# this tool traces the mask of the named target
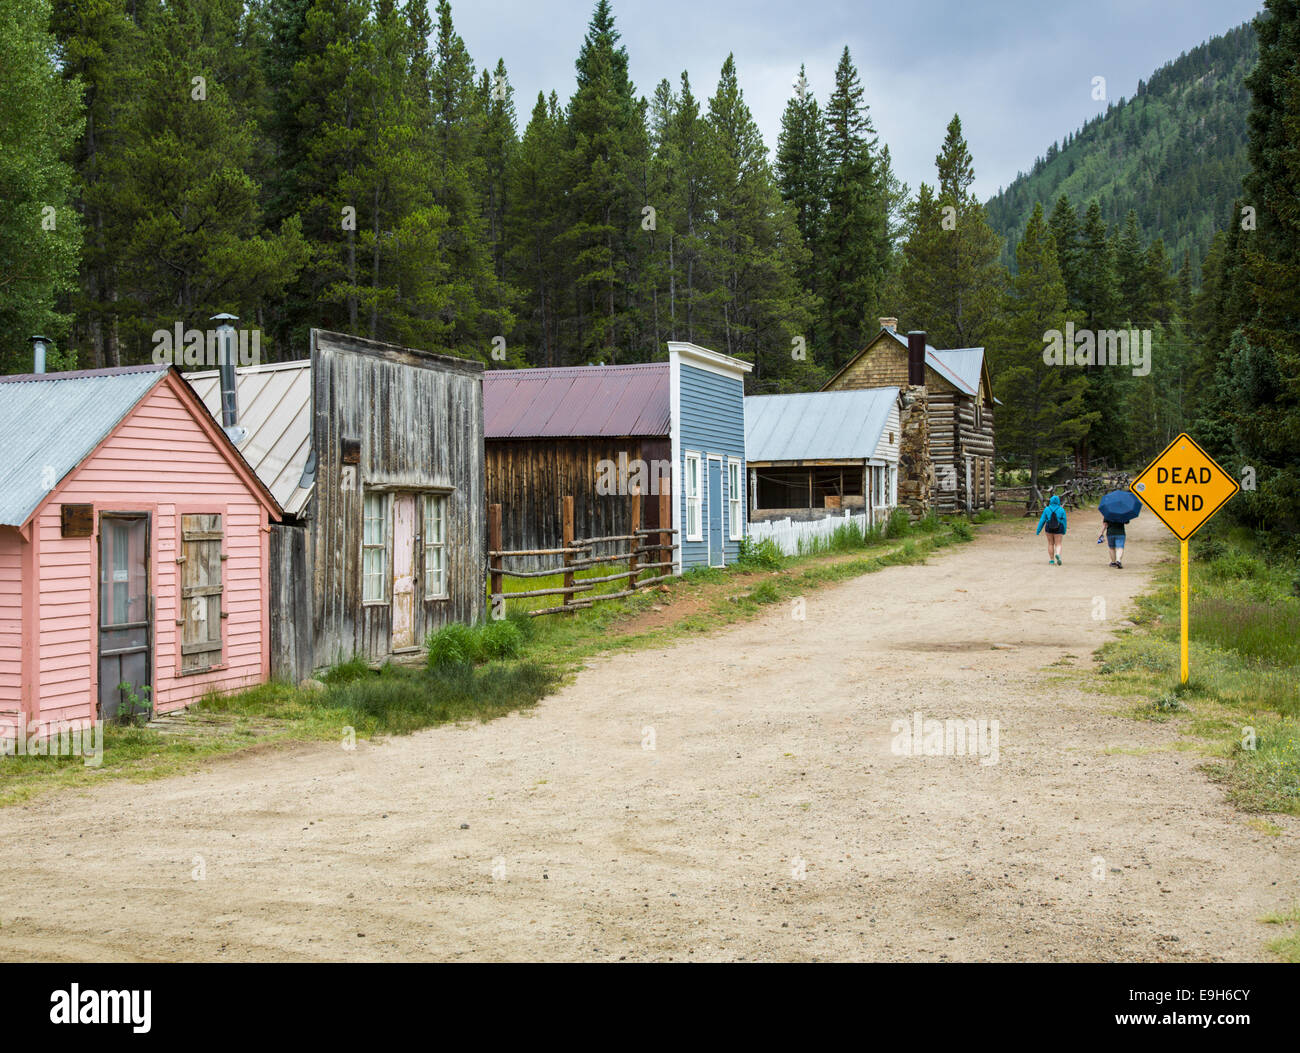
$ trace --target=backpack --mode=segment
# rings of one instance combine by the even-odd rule
[[[1051,508],[1046,524],[1047,531],[1052,533],[1059,532],[1061,528],[1061,521],[1059,516],[1055,507]]]

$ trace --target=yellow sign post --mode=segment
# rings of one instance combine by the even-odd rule
[[[1189,538],[1240,490],[1240,484],[1213,460],[1191,437],[1183,433],[1176,437],[1132,482],[1131,490],[1180,539],[1180,680],[1184,684],[1188,679]]]

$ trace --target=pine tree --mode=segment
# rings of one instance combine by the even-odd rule
[[[1063,194],[1058,197],[1049,219],[1049,225],[1057,250],[1059,266],[1071,309],[1078,309],[1080,301],[1080,288],[1081,252],[1079,244],[1080,226],[1076,212],[1067,195]]]
[[[888,185],[889,175],[877,150],[878,140],[863,98],[864,92],[848,48],[844,48],[836,70],[835,85],[824,112],[826,209],[819,241],[813,245],[819,278],[814,286],[823,300],[819,340],[832,370],[837,369],[865,345],[869,335],[873,334],[890,253]]]
[[[110,228],[118,275],[123,362],[141,362],[152,355],[151,333],[180,323],[200,329],[210,328],[208,318],[218,311],[233,311],[248,325],[256,325],[266,305],[278,299],[305,263],[307,251],[298,222],[291,217],[275,232],[265,230],[260,211],[261,188],[253,176],[257,146],[250,110],[255,106],[242,65],[259,63],[256,54],[243,58],[238,53],[247,14],[238,0],[197,0],[191,3],[156,7],[143,22],[143,45],[136,91],[117,117],[121,146],[103,161],[102,180],[115,188]]]
[[[1253,97],[1249,118],[1251,169],[1244,182],[1245,197],[1257,211],[1258,229],[1245,234],[1245,273],[1253,309],[1242,335],[1248,346],[1234,361],[1245,398],[1239,398],[1237,440],[1242,462],[1258,468],[1258,491],[1249,497],[1244,510],[1255,523],[1287,535],[1294,554],[1300,523],[1300,297],[1300,201],[1295,190],[1300,184],[1300,0],[1265,0],[1265,9],[1254,21],[1260,48],[1259,64],[1246,80]]]
[[[508,211],[509,173],[518,144],[513,87],[510,83],[504,60],[499,58],[495,70],[491,73],[484,68],[480,88],[480,105],[485,115],[480,147],[484,173],[482,209],[487,221],[488,235],[498,282],[505,283],[506,277],[505,215]]]
[[[431,110],[434,148],[431,178],[434,205],[444,212],[448,221],[440,237],[440,254],[448,269],[448,284],[443,291],[440,316],[446,324],[445,346],[452,354],[489,360],[493,337],[503,337],[514,329],[514,316],[496,275],[479,189],[487,178],[479,147],[483,118],[473,65],[463,40],[455,30],[449,0],[439,0],[436,9],[435,41],[432,55]]]
[[[115,213],[118,199],[126,190],[104,176],[105,168],[124,144],[120,126],[121,114],[136,94],[142,39],[138,25],[128,14],[123,0],[54,0],[51,25],[60,43],[63,75],[70,81],[75,81],[84,101],[84,131],[69,154],[76,171],[76,204],[84,230],[79,291],[71,303],[75,314],[70,334],[73,345],[84,348],[85,364],[98,367],[120,364]]]
[[[82,230],[73,203],[73,171],[64,159],[83,130],[79,81],[61,79],[56,63],[60,53],[49,31],[50,7],[46,0],[8,6],[0,23],[0,53],[6,57],[0,68],[0,199],[5,203],[0,213],[0,365],[30,372],[28,337],[34,334],[63,339],[69,331],[69,317],[58,309],[60,297],[75,287]],[[69,366],[76,362],[68,356],[63,359]]]
[[[903,247],[898,283],[904,315],[911,326],[927,330],[935,347],[980,346],[993,332],[1002,301],[1005,274],[999,263],[999,240],[989,226],[981,204],[969,190],[974,179],[972,158],[962,134],[959,118],[955,115],[948,127],[944,145],[936,161],[939,176],[937,192],[924,184],[907,211],[907,238]]]
[[[628,55],[619,38],[609,0],[598,0],[576,63],[578,87],[568,107],[566,165],[568,211],[564,236],[573,271],[575,354],[610,362],[620,360],[620,344],[626,350],[635,340],[626,306],[630,275],[627,264],[636,251],[632,240],[640,233],[641,207],[634,193],[647,146],[643,119],[628,73]]]
[[[1115,244],[1109,236],[1098,202],[1093,200],[1086,211],[1081,234],[1080,305],[1082,327],[1094,332],[1122,328],[1126,319],[1120,317],[1123,311],[1115,263]],[[1086,405],[1093,424],[1076,448],[1076,458],[1080,467],[1086,467],[1095,458],[1103,458],[1114,464],[1122,463],[1127,441],[1124,431],[1125,422],[1120,411],[1122,396],[1119,378],[1111,367],[1094,364],[1086,367],[1087,384]]]
[[[808,264],[800,275],[802,286],[815,296],[819,295],[819,268],[816,257],[823,240],[827,209],[828,179],[824,123],[821,109],[807,79],[805,66],[801,65],[794,95],[788,102],[782,117],[776,155],[776,175],[782,199],[791,210],[807,253]],[[817,343],[821,343],[819,331]]]
[[[1145,277],[1143,252],[1136,212],[1130,208],[1123,229],[1112,241],[1118,292],[1118,316],[1111,320],[1114,327],[1127,323],[1140,326],[1145,323],[1150,313]]]
[[[560,305],[564,290],[565,262],[559,238],[564,223],[562,173],[559,162],[565,137],[563,116],[555,92],[548,101],[540,91],[509,172],[506,223],[508,273],[523,291],[519,330],[525,350],[532,365],[549,366],[561,365],[560,336]]]
[[[1017,273],[1011,279],[1005,302],[1005,321],[993,356],[995,385],[1003,404],[998,411],[998,448],[1022,457],[1030,470],[1030,486],[1037,488],[1040,468],[1071,449],[1098,418],[1085,407],[1086,377],[1074,365],[1048,363],[1044,356],[1044,338],[1049,331],[1063,333],[1070,315],[1064,282],[1060,272],[1058,251],[1040,205],[1036,205],[1017,248]]]
[[[795,339],[806,334],[811,312],[796,279],[802,246],[792,218],[781,201],[761,135],[742,94],[733,56],[729,55],[722,67],[717,90],[709,102],[704,151],[710,165],[708,223],[702,261],[710,285],[703,304],[703,328],[710,347],[756,364],[751,380],[756,389],[771,389],[793,374],[807,376],[812,370],[808,357],[794,358]]]

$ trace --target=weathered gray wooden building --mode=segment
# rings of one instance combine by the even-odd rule
[[[485,604],[484,460],[482,370],[479,363],[313,329],[309,361],[241,368],[236,384],[238,427],[245,431],[238,448],[285,509],[285,523],[270,526],[272,674],[295,680],[354,655],[375,662],[420,651],[428,633],[450,622],[474,622],[482,617]],[[215,416],[221,417],[220,378],[214,371],[188,378]]]

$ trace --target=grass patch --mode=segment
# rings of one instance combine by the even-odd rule
[[[1187,685],[1179,684],[1179,572],[1176,560],[1161,564],[1150,592],[1139,598],[1132,619],[1138,627],[1115,638],[1098,650],[1103,689],[1138,699],[1133,715],[1150,720],[1184,719],[1211,762],[1205,768],[1240,808],[1254,813],[1281,812],[1300,816],[1300,604],[1291,587],[1298,568],[1284,560],[1260,558],[1257,541],[1246,531],[1222,528],[1192,542],[1189,662],[1192,675]]]
[[[1288,963],[1300,963],[1300,904],[1296,904],[1289,911],[1266,916],[1260,919],[1263,923],[1292,929],[1291,931],[1268,944],[1267,948]]]

